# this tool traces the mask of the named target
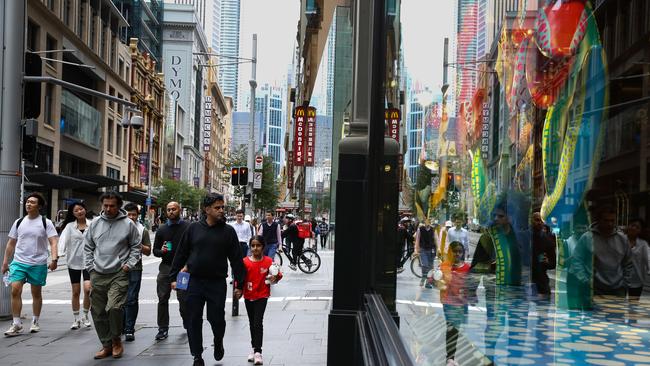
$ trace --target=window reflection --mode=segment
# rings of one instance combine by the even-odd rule
[[[457,65],[456,91],[444,95],[434,108],[423,108],[413,96],[405,105],[407,144],[404,148],[411,190],[405,194],[410,206],[402,211],[398,228],[398,311],[404,320],[402,332],[419,364],[598,364],[605,360],[625,364],[650,362],[650,355],[643,350],[650,342],[646,319],[650,319],[648,224],[648,175],[650,152],[647,108],[650,70],[647,18],[650,10],[645,0],[615,1],[546,0],[542,1],[454,1],[459,12],[473,4],[478,11],[464,15],[500,18],[475,20],[481,29],[496,27],[492,38],[474,33],[458,42],[456,51],[469,53],[472,47],[461,43],[475,36],[485,55],[474,54],[467,74]],[[458,26],[456,37],[467,36],[468,27]],[[431,232],[434,247],[420,241]],[[466,231],[467,245],[461,239]]]

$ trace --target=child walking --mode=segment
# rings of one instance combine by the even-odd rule
[[[252,352],[248,357],[248,362],[254,362],[254,365],[262,365],[263,318],[268,299],[270,296],[270,285],[278,282],[282,277],[282,273],[278,271],[276,275],[272,275],[270,270],[273,265],[273,261],[270,257],[262,255],[265,243],[263,236],[254,236],[250,241],[249,246],[251,255],[244,258],[244,264],[246,271],[246,277],[243,294],[246,308],[248,314],[251,337]]]

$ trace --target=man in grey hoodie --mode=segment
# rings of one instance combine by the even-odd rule
[[[101,359],[111,356],[118,359],[124,354],[120,336],[123,329],[123,308],[125,303],[129,281],[128,272],[133,269],[141,258],[141,237],[137,228],[133,221],[128,218],[125,211],[121,209],[123,199],[117,192],[105,192],[100,198],[103,209],[98,219],[94,220],[89,227],[85,237],[84,255],[85,269],[90,273],[92,289],[91,296],[91,313],[95,324],[95,328],[103,348],[95,354],[95,359]]]
[[[595,221],[587,232],[580,238],[573,256],[573,264],[570,268],[571,272],[584,282],[588,281],[593,273],[593,295],[611,295],[625,298],[628,285],[633,269],[633,264],[631,260],[631,251],[624,234],[616,229],[616,212],[611,206],[604,206],[596,210]],[[594,267],[591,273],[590,263]]]

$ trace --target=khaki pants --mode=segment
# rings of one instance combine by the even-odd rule
[[[129,282],[129,275],[125,272],[121,270],[119,272],[108,274],[101,274],[94,271],[91,274],[91,282],[92,286],[91,295],[91,312],[97,334],[103,346],[111,346],[113,338],[120,337],[123,329],[124,309]]]

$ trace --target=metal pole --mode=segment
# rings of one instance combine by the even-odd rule
[[[251,201],[249,206],[251,211],[251,217],[253,214],[254,207],[252,194],[253,190],[252,187],[253,184],[250,175],[252,171],[254,175],[255,136],[254,132],[255,124],[255,113],[256,89],[257,85],[256,78],[257,48],[257,34],[252,34],[252,60],[251,64],[252,68],[251,75],[249,82],[251,88],[250,111],[249,139],[248,144],[248,149],[247,164],[249,175],[249,185],[251,186],[248,190],[251,194]]]
[[[21,162],[20,153],[22,104],[23,88],[22,79],[24,71],[24,37],[26,6],[26,1],[0,0],[0,29],[2,29],[2,52],[0,60],[0,76],[1,80],[0,101],[0,212],[4,213],[0,217],[0,255],[4,261],[8,231],[14,220],[19,216],[20,212],[15,205],[15,200],[19,198],[19,193],[21,182],[19,175]],[[8,287],[0,286],[0,318],[11,316],[10,292]]]
[[[149,213],[151,206],[151,196],[152,174],[152,168],[153,146],[154,132],[152,120],[150,118],[149,122],[150,126],[149,135],[149,145],[148,152],[149,150],[148,163],[148,178],[147,197],[146,208],[145,221]]]

